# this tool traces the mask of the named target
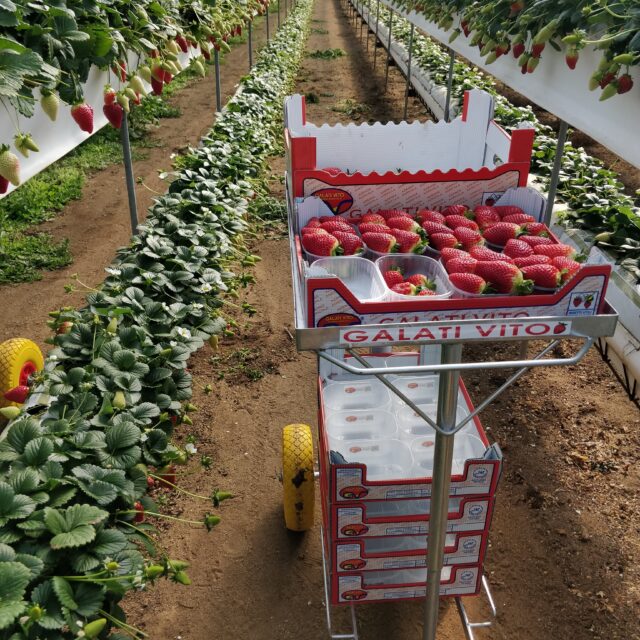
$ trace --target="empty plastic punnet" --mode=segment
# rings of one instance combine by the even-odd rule
[[[481,438],[464,429],[455,436],[452,469],[453,476],[463,473],[465,460],[482,458],[487,448]],[[432,477],[433,473],[435,442],[435,435],[432,437],[428,436],[415,439],[411,446],[414,463],[412,470],[412,477]]]
[[[437,402],[438,394],[439,379],[437,375],[419,376],[391,376],[394,385],[398,389],[415,404],[429,404]],[[393,401],[397,410],[407,406],[399,397],[394,394]]]
[[[307,270],[307,278],[325,277],[333,275],[341,279],[349,291],[361,302],[383,300],[386,293],[386,286],[379,272],[371,261],[364,258],[349,256],[343,257],[327,257],[316,260]]]
[[[326,419],[326,428],[331,448],[335,449],[338,442],[346,440],[370,440],[395,438],[397,431],[397,426],[395,418],[390,412],[378,410],[352,410],[346,411],[330,412]]]
[[[425,583],[427,578],[427,572],[426,568],[420,568],[416,569],[409,569],[394,571],[367,571],[363,572],[363,588],[376,586]],[[451,573],[451,566],[446,566],[442,568],[441,577],[441,581],[446,581],[450,579]]]
[[[398,427],[398,436],[402,439],[413,439],[423,436],[431,436],[435,437],[435,430],[417,413],[410,406],[404,406],[396,409],[396,420]],[[426,404],[418,404],[417,407],[435,421],[437,417],[437,405],[435,402]],[[470,413],[464,401],[459,400],[456,416],[456,421],[460,421]],[[463,428],[462,433],[470,427],[475,432],[475,425],[471,422]]]
[[[383,480],[402,479],[407,477],[412,466],[412,455],[408,445],[396,439],[360,441],[343,441],[335,449],[350,463],[359,463],[367,466],[367,478],[373,480]]]
[[[361,377],[357,380],[341,381],[331,381],[324,387],[323,394],[325,408],[332,411],[384,409],[389,407],[391,402],[390,394],[386,387],[376,378]]]

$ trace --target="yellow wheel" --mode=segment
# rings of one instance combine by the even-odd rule
[[[38,346],[30,340],[22,338],[13,338],[0,344],[0,407],[13,406],[19,406],[18,402],[9,401],[3,396],[6,392],[20,386],[28,386],[29,377],[44,368],[44,361],[42,353]]]
[[[291,530],[301,532],[309,529],[313,526],[314,518],[314,495],[315,491],[313,449],[312,434],[309,426],[301,424],[292,424],[283,428],[283,474],[284,496],[284,511],[286,527]]]

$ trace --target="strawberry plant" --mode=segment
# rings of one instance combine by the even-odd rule
[[[111,632],[117,629],[134,638],[142,633],[127,623],[119,603],[125,594],[164,577],[181,584],[189,584],[186,562],[171,559],[152,537],[154,519],[164,516],[148,493],[154,476],[176,488],[174,468],[197,451],[191,442],[183,450],[170,442],[174,428],[187,421],[193,382],[186,368],[189,356],[207,340],[227,331],[228,321],[219,313],[224,292],[240,281],[230,270],[232,263],[251,264],[257,260],[244,249],[237,236],[246,229],[247,202],[262,185],[260,175],[275,147],[281,119],[281,104],[292,82],[302,54],[311,8],[311,0],[300,0],[200,147],[182,159],[168,193],[155,202],[139,235],[119,253],[102,286],[89,292],[85,308],[52,311],[53,346],[32,397],[4,431],[0,449],[0,640],[125,637]],[[232,495],[221,489],[206,498],[213,510]],[[210,529],[220,522],[219,516],[209,511],[195,524]]]

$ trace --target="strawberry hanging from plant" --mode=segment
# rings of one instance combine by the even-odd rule
[[[93,109],[89,104],[82,102],[74,105],[71,109],[71,115],[82,131],[90,134],[93,133]]]
[[[0,176],[15,186],[20,185],[20,163],[18,157],[9,151],[8,145],[2,145],[0,148]]]

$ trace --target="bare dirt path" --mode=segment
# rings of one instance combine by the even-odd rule
[[[17,336],[31,337],[42,345],[49,332],[46,323],[48,311],[67,305],[79,305],[85,294],[65,294],[64,287],[75,273],[88,286],[93,286],[104,279],[104,269],[112,260],[118,247],[128,243],[131,232],[123,166],[114,165],[94,174],[87,182],[81,199],[70,203],[53,221],[43,224],[40,228],[51,233],[56,239],[68,238],[75,262],[63,269],[44,273],[41,281],[11,286],[0,286],[0,298],[11,299],[10,310],[0,315],[0,341]],[[161,120],[161,126],[149,135],[151,142],[158,145],[149,148],[145,159],[134,162],[134,176],[142,179],[149,189],[139,183],[136,188],[139,215],[144,218],[155,194],[166,192],[167,184],[158,178],[159,172],[171,169],[171,156],[197,143],[215,121],[215,81],[212,67],[208,67],[208,76],[191,84],[172,97],[171,103],[180,109],[181,117]],[[222,104],[232,95],[240,79],[248,71],[248,48],[245,43],[233,47],[221,66]],[[254,57],[266,40],[265,22],[262,18],[254,29],[253,40]],[[277,11],[270,14],[271,35],[277,27]],[[284,2],[280,17],[284,20]]]
[[[281,427],[290,422],[315,423],[315,359],[308,354],[297,354],[285,327],[292,328],[287,242],[275,236],[257,243],[256,250],[263,258],[256,271],[257,282],[246,299],[259,309],[255,318],[242,320],[238,336],[224,344],[219,354],[204,348],[190,364],[196,381],[194,428],[199,453],[214,458],[210,473],[196,475],[196,460],[181,474],[180,485],[205,494],[217,487],[234,490],[238,497],[222,505],[223,523],[211,533],[170,525],[160,539],[172,556],[191,561],[192,587],[184,588],[164,583],[126,601],[130,621],[143,627],[151,639],[220,640],[326,639],[318,527],[305,536],[295,536],[284,529],[278,473],[280,467]],[[577,368],[538,371],[527,376],[481,416],[490,436],[504,448],[505,462],[486,566],[498,604],[498,621],[490,631],[477,632],[480,640],[548,640],[559,638],[637,640],[640,608],[639,475],[637,462],[640,457],[639,414],[594,351]],[[348,55],[331,60],[307,58],[299,74],[298,91],[315,92],[321,101],[309,105],[308,119],[317,123],[350,120],[347,114],[332,110],[347,97],[367,111],[362,117],[385,120],[401,112],[403,82],[392,69],[390,95],[381,95],[381,68],[373,74],[363,39],[360,45],[336,0],[317,0],[308,51],[342,48]],[[422,637],[422,602],[361,605],[358,614],[363,640],[417,640]],[[441,603],[440,640],[464,638],[453,602]],[[504,381],[504,373],[479,373],[466,380],[476,401]],[[174,500],[186,517],[201,513],[201,505],[180,499]],[[480,602],[471,597],[468,608],[475,618],[486,612]],[[487,349],[467,354],[477,359],[494,355]],[[211,383],[215,390],[207,397],[200,388]],[[411,112],[421,114],[420,106],[414,103]]]

